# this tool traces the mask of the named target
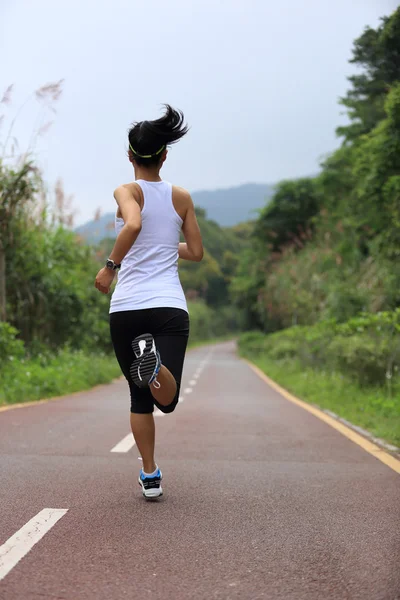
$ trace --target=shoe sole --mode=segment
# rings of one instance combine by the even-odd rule
[[[142,490],[142,493],[145,499],[150,500],[159,498],[163,495],[163,491],[161,486],[161,484],[159,488],[155,489],[151,489],[147,491],[144,488],[141,481],[139,476],[138,480],[138,484],[139,484]]]
[[[151,352],[155,340],[151,334],[144,334],[135,338],[132,343],[132,348],[136,358],[130,368],[130,374],[133,381],[137,387],[143,388],[148,387],[149,381],[154,372],[157,362],[157,358],[154,352]],[[144,342],[145,344],[143,348],[140,342]]]

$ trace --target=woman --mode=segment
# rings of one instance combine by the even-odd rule
[[[95,285],[98,290],[107,294],[118,270],[118,280],[110,303],[110,330],[115,353],[121,369],[129,384],[131,399],[131,428],[143,462],[139,477],[139,483],[146,498],[155,498],[162,495],[162,473],[155,462],[154,453],[155,442],[154,405],[165,413],[171,413],[177,405],[185,355],[189,333],[189,318],[187,304],[178,274],[178,258],[201,262],[203,255],[202,240],[191,196],[187,191],[162,180],[160,171],[167,157],[168,146],[183,137],[188,130],[181,112],[165,104],[165,112],[161,119],[136,123],[129,132],[129,159],[134,168],[136,182],[122,185],[115,190],[114,196],[117,203],[116,224],[117,239],[106,265],[97,275]],[[179,243],[181,230],[186,243]]]

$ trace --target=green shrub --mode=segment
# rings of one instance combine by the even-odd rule
[[[27,360],[13,361],[1,372],[0,404],[10,404],[42,399],[88,389],[95,385],[108,382],[121,374],[118,364],[115,359],[102,353],[88,354],[82,351],[73,351],[64,349],[51,358],[40,356]]]
[[[263,333],[259,331],[252,331],[241,334],[238,340],[238,344],[239,352],[244,355],[257,356],[263,353],[267,353],[267,336]]]
[[[219,337],[225,336],[231,333],[235,333],[240,329],[240,324],[238,316],[234,309],[229,307],[214,309],[209,306],[202,300],[198,300],[188,302],[188,306],[190,317],[190,341],[194,342],[210,340]]]
[[[290,360],[296,358],[304,367],[341,373],[364,385],[386,386],[391,390],[398,383],[400,376],[400,309],[395,311],[368,315],[363,314],[343,324],[338,324],[334,321],[321,322],[313,326],[297,326],[267,335],[257,332],[252,332],[242,335],[239,340],[239,350],[242,355],[252,358],[262,355],[272,360]]]
[[[400,362],[400,345],[398,346],[397,351],[390,338],[383,336],[378,340],[367,334],[360,334],[351,336],[336,336],[334,340],[330,343],[327,349],[327,363],[332,365],[334,369],[350,376],[364,386],[373,384],[382,385],[386,384],[387,380],[393,378],[397,379]]]
[[[188,306],[190,317],[190,341],[200,341],[210,339],[213,337],[212,322],[212,309],[206,305],[204,301],[199,300],[194,302],[189,302]]]
[[[6,367],[8,362],[21,359],[24,354],[24,345],[22,341],[17,339],[18,331],[8,323],[2,321],[0,324],[0,370]]]
[[[288,359],[292,358],[298,355],[299,349],[299,345],[297,341],[288,339],[287,340],[283,339],[277,344],[270,344],[269,346],[268,355],[272,360]]]

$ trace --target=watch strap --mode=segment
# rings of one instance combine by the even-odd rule
[[[118,270],[121,268],[121,264],[116,264],[112,259],[108,259],[106,262],[106,267],[113,270]]]

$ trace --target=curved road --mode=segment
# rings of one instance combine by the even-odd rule
[[[196,600],[228,599],[315,600],[327,599],[400,600],[400,478],[397,473],[313,415],[283,398],[236,357],[233,343],[190,351],[187,358],[182,389],[183,400],[173,415],[157,416],[157,459],[164,473],[164,497],[157,502],[145,502],[136,481],[140,462],[129,435],[127,390],[124,380],[49,403],[0,412],[0,600],[44,600],[48,599],[91,600],[147,599]]]

